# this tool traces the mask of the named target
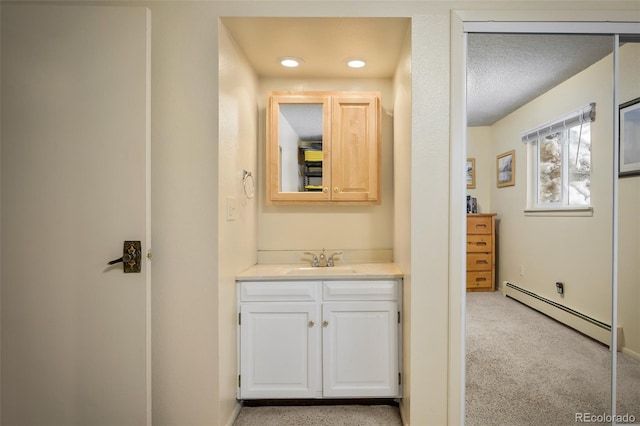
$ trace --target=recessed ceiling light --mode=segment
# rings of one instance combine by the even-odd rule
[[[367,63],[363,60],[361,59],[351,59],[347,61],[347,65],[352,68],[361,68],[365,66],[366,64]]]
[[[296,58],[290,57],[280,58],[280,64],[285,67],[290,68],[294,68],[299,66],[302,62],[302,60]]]

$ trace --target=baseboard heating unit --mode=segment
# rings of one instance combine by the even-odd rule
[[[527,290],[505,281],[502,287],[504,295],[519,301],[532,308],[606,345],[610,347],[611,337],[611,327],[610,325],[579,312]]]

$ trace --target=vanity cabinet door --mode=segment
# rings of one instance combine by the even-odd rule
[[[374,202],[379,199],[379,180],[380,158],[378,154],[380,149],[380,116],[379,97],[365,94],[332,96],[332,169],[332,200]]]
[[[371,301],[367,302],[329,302],[323,304],[323,393],[325,397],[395,397],[399,396],[398,323],[398,304],[394,301]]]
[[[245,303],[240,306],[240,397],[248,399],[257,398],[316,398],[321,390],[320,341],[319,305],[315,303]]]

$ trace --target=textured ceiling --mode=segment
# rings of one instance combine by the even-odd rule
[[[490,125],[611,53],[613,49],[613,36],[539,34],[470,34],[468,38],[467,59],[467,90],[468,126]],[[612,84],[605,80],[602,84]]]
[[[410,27],[409,18],[223,18],[222,22],[259,76],[286,78],[391,78],[395,72],[401,47]],[[611,53],[613,45],[612,36],[534,34],[470,34],[468,38],[467,74],[468,82],[467,94],[468,100],[467,120],[470,126],[490,125],[512,112],[541,94]],[[285,69],[278,64],[278,58],[292,55],[303,60],[302,66],[296,69]],[[352,57],[364,58],[369,63],[366,68],[354,70],[345,66],[346,60]]]

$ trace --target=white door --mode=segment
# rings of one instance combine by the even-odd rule
[[[323,304],[323,393],[325,397],[395,397],[399,395],[398,326],[398,308],[396,302],[386,301],[370,301],[368,302],[339,302]]]
[[[149,247],[149,81],[150,15],[146,8],[2,4],[2,51],[1,86],[2,137],[1,180],[2,212],[2,309],[2,423],[8,425],[150,425],[150,330],[149,317],[150,271],[146,254]],[[121,256],[124,239],[142,241],[142,273],[123,273],[122,263],[107,267],[107,262]]]
[[[255,303],[241,305],[241,324],[240,395],[242,399],[261,398],[314,398],[320,395],[320,324],[318,324],[319,308],[316,303]]]

